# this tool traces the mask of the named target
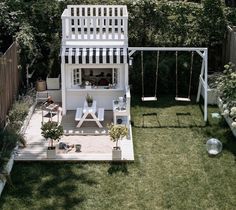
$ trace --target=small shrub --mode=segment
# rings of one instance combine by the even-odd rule
[[[3,168],[9,159],[14,148],[15,148],[18,141],[24,141],[21,139],[23,139],[22,135],[18,134],[15,130],[11,128],[7,128],[7,129],[3,131],[2,129],[0,132],[0,171],[4,170],[3,169]]]
[[[87,94],[86,99],[87,103],[89,104],[93,103],[93,97],[89,94]]]
[[[27,100],[18,100],[20,101],[16,101],[13,106],[8,115],[9,125],[12,128],[16,130],[19,130],[22,125],[25,118],[27,116],[30,104],[31,103]]]

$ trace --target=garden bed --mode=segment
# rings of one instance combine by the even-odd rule
[[[7,180],[6,176],[10,175],[10,173],[12,169],[14,162],[15,152],[18,148],[19,143],[18,141],[16,146],[11,153],[10,157],[8,161],[3,169],[1,173],[2,175],[0,181],[0,197],[3,190]],[[34,103],[29,109],[29,111],[27,115],[24,120],[22,125],[18,132],[15,133],[18,133],[19,135],[23,135],[27,127],[33,113],[36,105],[36,103]],[[19,114],[20,113],[19,111],[15,111]],[[11,122],[10,123],[11,125]]]
[[[236,137],[236,128],[235,128],[232,126],[233,120],[230,116],[224,115],[223,116],[230,128],[234,136]],[[223,106],[223,102],[221,98],[218,97],[217,102],[217,104],[219,108],[222,113],[224,112]]]

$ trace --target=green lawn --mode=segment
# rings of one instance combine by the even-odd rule
[[[159,102],[141,102],[133,100],[132,112],[134,145],[135,149],[135,162],[127,164],[93,163],[16,163],[12,172],[12,179],[15,187],[13,188],[7,185],[0,200],[0,209],[48,209],[52,210],[63,209],[98,209],[103,210],[120,209],[125,210],[132,209],[136,210],[169,209],[201,209],[235,209],[236,203],[236,167],[235,163],[236,143],[225,123],[220,120],[211,118],[210,113],[219,111],[214,107],[209,108],[209,124],[205,125],[199,105],[176,103],[170,98],[162,98]],[[216,157],[209,157],[205,148],[206,140],[211,137],[215,137],[221,139],[224,145],[223,153]]]

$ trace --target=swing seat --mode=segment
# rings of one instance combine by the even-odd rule
[[[157,101],[157,97],[142,97],[142,101]]]
[[[177,101],[190,102],[192,100],[189,98],[179,97],[175,97],[176,102]]]

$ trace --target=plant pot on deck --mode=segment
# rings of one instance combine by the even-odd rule
[[[120,147],[113,147],[112,154],[112,160],[121,160],[122,156],[122,149],[121,151]]]
[[[86,104],[88,104],[88,107],[92,107],[93,103],[94,102],[90,102]]]
[[[76,151],[75,149],[76,152],[81,152],[81,144],[76,144],[75,147]]]
[[[56,157],[56,147],[48,147],[47,150],[47,158],[50,159],[55,159]]]
[[[38,80],[36,83],[36,90],[39,91],[45,91],[46,89],[46,82],[43,80]]]

